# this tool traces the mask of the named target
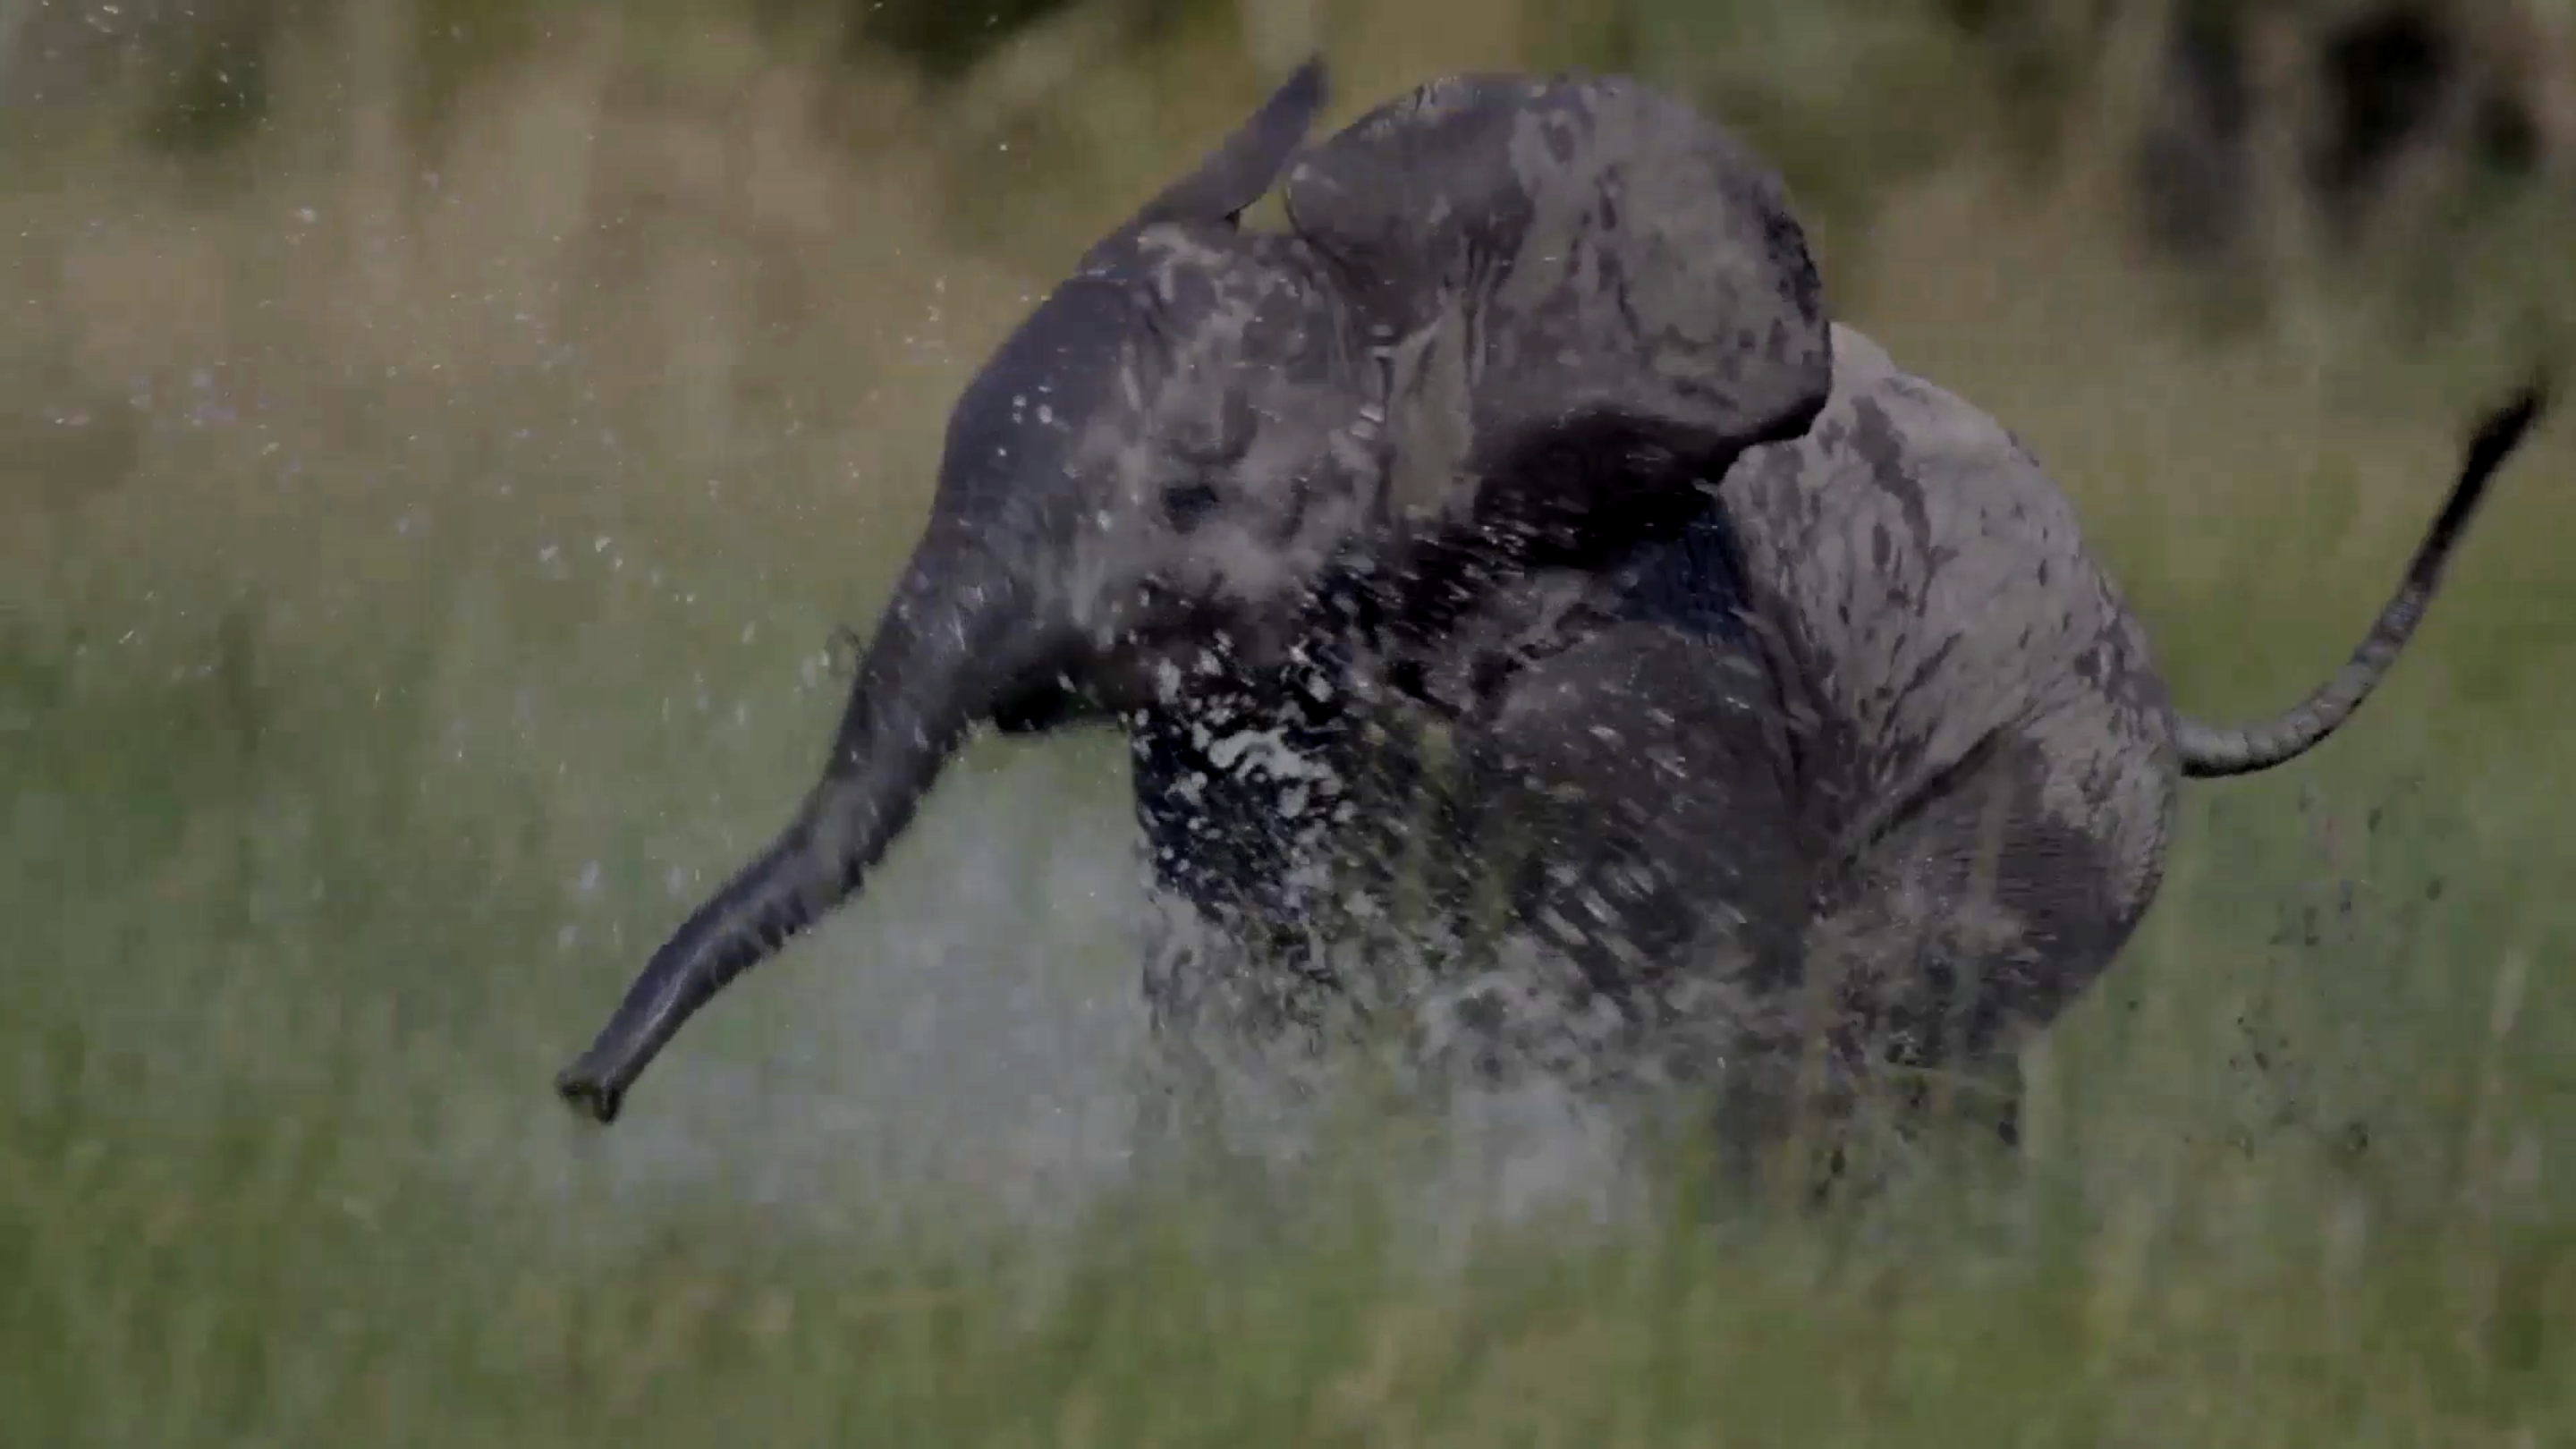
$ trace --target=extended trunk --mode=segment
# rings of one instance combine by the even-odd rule
[[[615,1119],[627,1089],[686,1022],[729,982],[857,892],[865,876],[910,821],[922,798],[972,725],[1042,658],[1044,634],[1026,608],[1028,590],[972,543],[940,547],[935,540],[918,550],[865,655],[822,779],[785,830],[684,923],[653,956],[588,1051],[556,1079],[559,1095],[604,1123]]]

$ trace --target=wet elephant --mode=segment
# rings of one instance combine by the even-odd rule
[[[1668,97],[1632,83],[1479,79],[1423,87],[1299,160],[1289,186],[1298,222],[1283,234],[1244,228],[1238,218],[1296,159],[1324,90],[1319,63],[1300,70],[1208,160],[1091,248],[968,384],[951,415],[930,521],[871,638],[821,777],[789,824],[658,950],[598,1040],[557,1082],[563,1096],[604,1120],[681,1024],[729,981],[852,895],[970,730],[985,721],[1030,728],[1182,708],[1205,655],[1248,678],[1274,677],[1353,600],[1400,633],[1473,595],[1474,579],[1595,557],[1675,523],[1743,448],[1799,434],[1823,403],[1831,372],[1816,270],[1775,177],[1735,141]],[[1413,234],[1414,202],[1441,218],[1431,233]]]
[[[1257,998],[1336,988],[1315,938],[1366,896],[1427,777],[1404,722],[1437,720],[1456,743],[1427,839],[1434,875],[1499,880],[1513,935],[1542,942],[1608,1016],[1715,1030],[1701,1058],[1778,1060],[1790,1040],[1822,1038],[1847,1059],[1987,1057],[2062,1010],[2108,964],[2156,892],[2179,778],[2268,767],[2311,747],[2348,716],[2404,644],[2489,476],[2537,412],[2536,394],[2498,415],[2371,641],[2309,702],[2264,726],[2220,730],[2173,713],[2137,622],[2085,551],[2068,502],[2002,427],[1828,319],[1814,267],[1775,175],[1703,117],[1634,82],[1472,77],[1424,86],[1300,154],[1323,78],[1310,64],[1195,171],[1094,247],[969,384],[952,415],[932,519],[870,643],[821,779],[779,838],[681,924],[557,1091],[603,1122],[682,1023],[742,971],[854,894],[969,730],[1117,721],[1138,745],[1138,805],[1167,909],[1199,936],[1281,952],[1154,953],[1157,1012],[1190,1015],[1228,970]],[[1239,212],[1282,184],[1287,230],[1244,229]]]

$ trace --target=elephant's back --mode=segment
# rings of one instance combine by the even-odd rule
[[[1836,745],[1835,809],[1854,821],[2000,752],[2023,756],[2036,810],[2107,851],[2108,890],[2140,907],[2153,891],[2174,791],[2170,706],[2141,629],[2113,582],[2087,551],[2072,504],[2015,437],[1979,408],[1898,366],[1875,341],[1839,323],[1834,330],[1835,384],[1826,408],[1804,438],[1747,452],[1722,487],[1739,540],[1751,606],[1791,656],[1785,671]]]

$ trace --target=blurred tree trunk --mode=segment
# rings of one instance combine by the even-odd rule
[[[2274,0],[2248,9],[2242,25],[2247,114],[2244,135],[2251,270],[2265,301],[2298,310],[2297,285],[2313,255],[2307,141],[2318,132],[2319,111],[2312,76],[2312,43],[2293,4],[2285,0]]]
[[[2576,58],[2565,5],[2543,0],[2178,0],[2164,22],[2166,33],[2146,95],[2137,160],[2150,238],[2162,249],[2188,259],[2244,263],[2274,275],[2315,258],[2415,233],[2464,186],[2499,177],[2511,184],[2566,176],[2576,135]]]
[[[390,363],[399,352],[400,316],[409,251],[408,197],[414,173],[402,127],[405,49],[413,0],[347,0],[339,17],[346,61],[342,96],[349,148],[343,180],[343,204],[355,311],[344,320],[362,333],[388,332],[371,346],[353,337],[355,355],[382,355]]]

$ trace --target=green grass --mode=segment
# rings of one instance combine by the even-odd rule
[[[2563,423],[2514,466],[2408,659],[2343,738],[2274,777],[2191,788],[2168,889],[2133,951],[2031,1059],[2030,1149],[2017,1164],[1951,1151],[1875,1199],[1807,1216],[1709,1200],[1677,1173],[1638,1214],[1592,1219],[1584,1142],[1540,1120],[1498,1178],[1459,1173],[1404,1121],[1344,1123],[1303,1172],[1132,1183],[1108,1149],[1135,1015],[1121,941],[1130,827],[1114,740],[979,746],[859,904],[702,1017],[605,1134],[570,1120],[546,1089],[663,930],[784,815],[837,710],[830,631],[866,622],[918,518],[947,391],[1117,191],[1012,193],[1007,160],[957,161],[919,112],[863,94],[842,154],[761,123],[795,99],[621,112],[597,36],[458,113],[437,199],[406,190],[393,260],[368,271],[366,157],[294,124],[221,197],[180,191],[139,161],[62,161],[0,202],[34,325],[1,337],[0,916],[17,926],[0,1004],[0,1444],[232,1444],[2545,1444],[2576,1431],[2576,1010],[2571,992],[2576,580],[2559,559],[2576,504]],[[2305,342],[2188,343],[2173,293],[2119,260],[2074,202],[2025,208],[1949,170],[1835,234],[1836,294],[1902,358],[1992,408],[2060,471],[2189,708],[2213,717],[2278,708],[2344,655],[2434,508],[2468,409],[2511,376],[2505,323],[2462,316],[2447,347],[2400,353],[2359,320]],[[2507,318],[2558,263],[2542,248],[2483,253],[2479,303]],[[1178,41],[1153,72],[1188,115],[1220,116],[1240,89],[1172,80],[1200,52]],[[1011,219],[1009,246],[966,250],[936,218]],[[1197,145],[1176,132],[1105,178],[1130,186]],[[1104,152],[1143,113],[1102,102]],[[1362,72],[1343,113],[1396,81]]]

